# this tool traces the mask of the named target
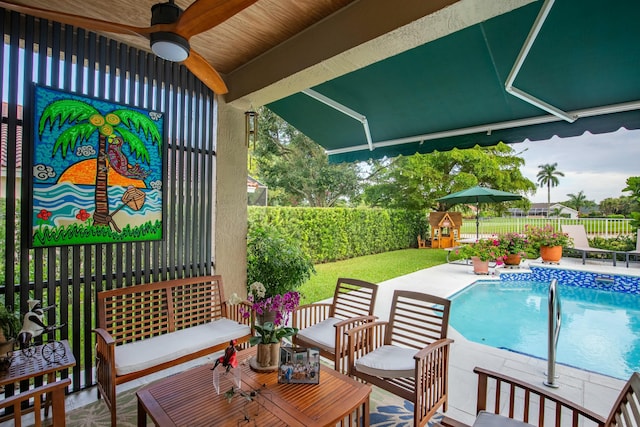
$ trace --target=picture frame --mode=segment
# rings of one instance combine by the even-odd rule
[[[163,113],[34,84],[32,90],[31,140],[29,156],[32,173],[28,175],[30,194],[26,201],[28,222],[29,244],[31,248],[108,243],[119,243],[164,240],[164,204],[166,160],[165,117]]]
[[[278,372],[278,382],[282,384],[319,384],[320,376],[320,352],[318,348],[288,347],[283,346],[280,350],[280,358]]]

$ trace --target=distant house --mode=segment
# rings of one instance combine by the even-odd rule
[[[526,213],[521,208],[510,208],[509,211],[512,216],[519,217],[525,216],[532,217],[547,217],[548,205],[547,203],[532,203],[529,209]],[[578,218],[580,213],[576,210],[559,203],[552,203],[550,207],[551,215],[554,216],[562,216],[572,218]]]
[[[267,206],[268,191],[268,187],[250,176],[247,176],[247,184],[248,206]]]

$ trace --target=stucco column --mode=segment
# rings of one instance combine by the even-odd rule
[[[241,297],[246,297],[246,246],[247,224],[247,158],[248,152],[245,142],[245,126],[244,111],[233,108],[226,104],[219,98],[218,103],[216,178],[216,204],[214,214],[214,249],[215,273],[222,275],[225,295],[227,299],[234,291]]]

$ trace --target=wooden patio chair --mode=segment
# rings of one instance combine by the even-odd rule
[[[454,341],[446,338],[449,318],[450,300],[417,292],[396,290],[393,296],[389,321],[378,321],[362,325],[347,331],[349,375],[377,386],[409,401],[414,404],[414,426],[424,426],[441,406],[446,412],[448,395],[448,365],[450,344]]]
[[[22,409],[22,403],[25,402],[33,401],[34,427],[41,427],[43,423],[41,418],[43,397],[49,395],[51,400],[52,414],[51,425],[58,427],[63,427],[66,425],[65,416],[65,388],[71,384],[71,380],[68,378],[63,380],[52,382],[4,399],[0,400],[0,409],[13,407],[13,421],[15,427],[20,427],[22,424],[22,416],[26,411]],[[30,407],[27,411],[31,411]]]
[[[567,233],[573,240],[573,247],[567,249],[574,250],[582,253],[582,264],[585,264],[587,253],[592,253],[611,254],[613,263],[613,266],[616,266],[616,252],[609,250],[591,247],[589,243],[584,225],[562,225],[561,228],[563,233]]]
[[[421,237],[421,235],[419,235],[417,236],[418,248],[427,248],[426,240]]]
[[[348,367],[344,358],[347,352],[344,334],[348,329],[377,319],[373,314],[378,288],[377,284],[350,278],[339,278],[336,287],[332,303],[314,303],[300,306],[293,314],[292,325],[300,330],[293,338],[294,344],[298,346],[319,348],[321,356],[334,360],[334,369],[344,374],[347,374]]]
[[[609,415],[606,419],[584,407],[573,403],[540,387],[529,384],[517,379],[477,367],[473,370],[478,376],[477,416],[474,427],[506,426],[510,427],[529,426],[568,426],[636,427],[640,426],[640,373],[633,373],[619,395]],[[446,419],[442,424],[447,424]]]

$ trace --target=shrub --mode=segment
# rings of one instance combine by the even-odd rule
[[[249,230],[247,245],[247,283],[261,282],[264,286],[266,291],[265,297],[271,297],[278,294],[282,295],[297,288],[316,272],[310,257],[296,244],[282,235],[273,227],[255,227]]]

